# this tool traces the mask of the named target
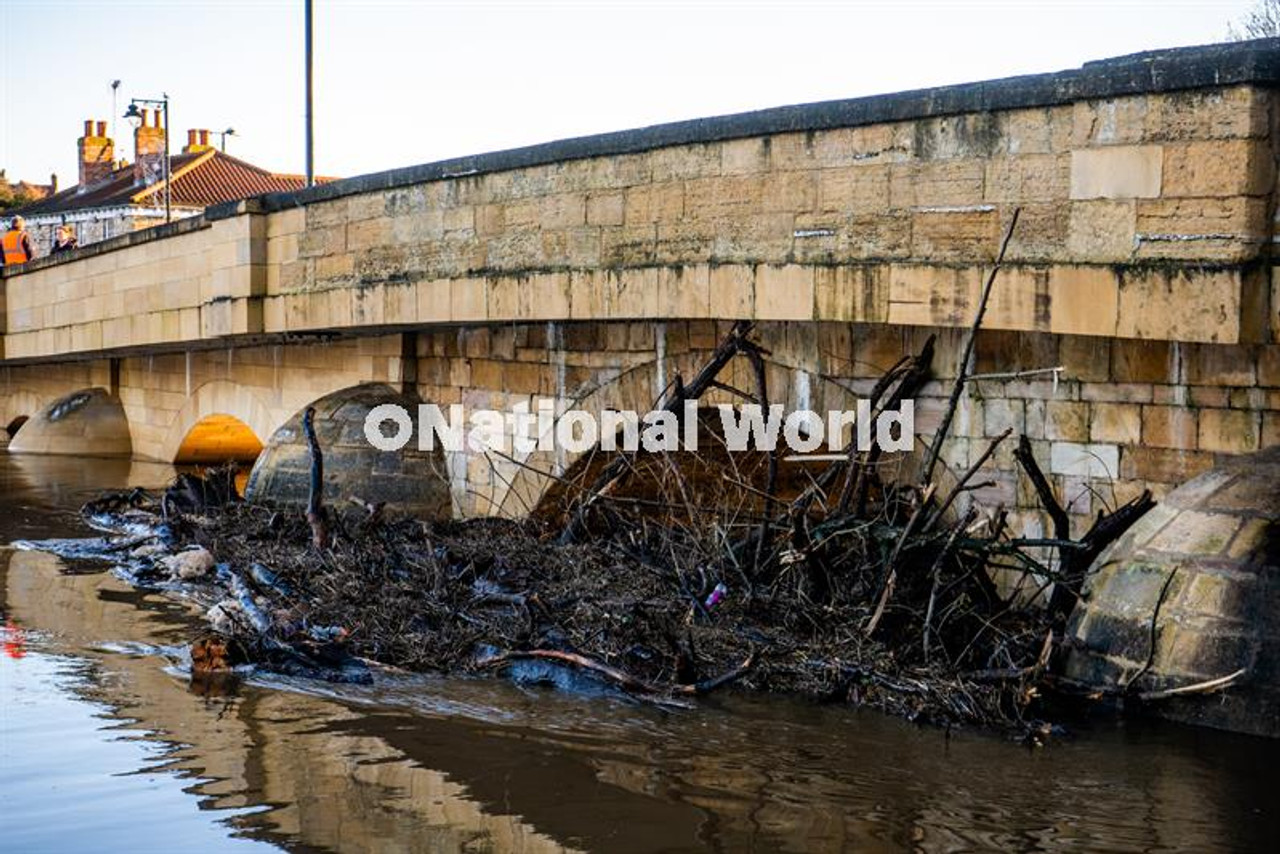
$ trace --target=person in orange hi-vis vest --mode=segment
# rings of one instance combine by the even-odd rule
[[[3,262],[5,266],[27,263],[35,257],[29,236],[25,229],[25,219],[20,216],[16,216],[12,219],[9,230],[3,235]]]

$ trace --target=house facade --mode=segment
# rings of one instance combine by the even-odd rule
[[[171,157],[168,182],[165,177],[166,132],[158,111],[143,110],[143,120],[134,132],[134,160],[116,159],[115,141],[107,135],[106,121],[85,120],[83,136],[77,140],[79,171],[77,185],[6,213],[23,215],[38,258],[50,253],[59,225],[71,225],[81,246],[165,222],[165,201],[168,194],[171,217],[175,220],[198,214],[208,205],[269,193],[296,190],[306,185],[303,176],[274,173],[230,156],[209,144],[209,130],[189,130],[185,147]]]

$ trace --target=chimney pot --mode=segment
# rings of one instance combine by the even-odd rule
[[[198,131],[193,129],[188,129],[188,145],[189,147],[193,146],[197,144],[197,139]]]
[[[201,145],[205,146],[209,145],[209,132],[206,128],[199,131],[199,141]]]
[[[82,190],[98,183],[110,176],[113,170],[114,156],[113,140],[106,137],[106,121],[85,120],[84,136],[78,142],[78,153],[79,167],[78,171],[79,185]]]

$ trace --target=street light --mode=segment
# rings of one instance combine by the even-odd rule
[[[223,131],[211,131],[210,133],[220,138],[220,146],[222,153],[226,154],[226,136],[237,135],[237,134],[234,128],[230,127]]]
[[[135,98],[131,100],[124,117],[135,130],[140,127],[144,119],[143,115],[137,107],[141,105],[148,107],[160,108],[163,112],[163,132],[165,148],[163,155],[163,174],[165,185],[165,223],[171,222],[171,178],[169,148],[169,100],[166,92],[161,99],[155,99]]]

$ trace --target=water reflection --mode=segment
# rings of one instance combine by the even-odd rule
[[[265,844],[324,850],[518,851],[969,850],[1254,850],[1269,847],[1280,830],[1270,792],[1278,750],[1269,742],[1171,726],[1103,727],[1037,753],[975,733],[952,738],[875,715],[773,700],[724,697],[695,712],[672,714],[605,699],[524,692],[504,683],[393,677],[334,696],[288,683],[243,686],[230,697],[194,692],[155,649],[183,644],[193,633],[193,616],[183,604],[135,591],[108,575],[69,574],[50,556],[0,550],[0,615],[9,623],[0,660],[1,839],[23,851],[74,848],[160,850]],[[65,535],[75,520],[64,513],[101,486],[122,486],[148,472],[111,468],[26,467],[0,455],[0,537]]]

